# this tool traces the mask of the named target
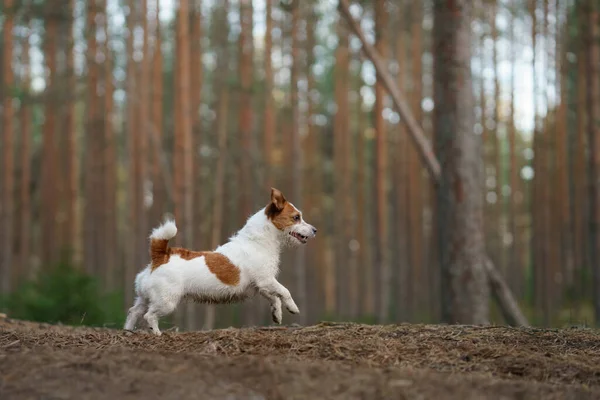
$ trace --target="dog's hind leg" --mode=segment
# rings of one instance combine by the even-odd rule
[[[147,306],[146,302],[140,295],[136,299],[134,306],[129,309],[127,317],[124,328],[126,330],[134,330],[138,321],[142,315],[146,312]]]
[[[162,334],[159,329],[158,323],[160,317],[168,315],[172,313],[175,309],[177,307],[178,301],[167,301],[163,300],[162,302],[151,302],[148,308],[148,312],[144,316],[144,318],[148,324],[153,333],[159,336]]]

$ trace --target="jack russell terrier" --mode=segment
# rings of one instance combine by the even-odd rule
[[[259,293],[270,301],[273,322],[282,324],[282,303],[290,313],[297,314],[299,310],[288,289],[276,280],[279,270],[280,254],[283,246],[299,246],[307,243],[308,239],[315,237],[317,229],[303,220],[302,214],[279,190],[272,188],[270,203],[250,217],[244,226],[224,244],[211,251],[194,251],[182,248],[169,247],[168,243],[177,233],[175,222],[170,220],[153,230],[150,236],[150,247],[151,263],[142,271],[137,274],[135,281],[136,301],[129,310],[124,329],[133,330],[142,315],[154,334],[161,335],[158,324],[159,318],[171,314],[184,298],[205,303],[219,304],[241,302]]]

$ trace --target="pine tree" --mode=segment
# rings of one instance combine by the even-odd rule
[[[438,223],[442,269],[442,309],[444,321],[454,323],[471,323],[484,324],[489,321],[488,309],[489,289],[484,268],[485,256],[482,225],[481,170],[480,158],[481,145],[473,130],[474,122],[474,102],[471,84],[470,51],[472,6],[470,1],[460,0],[453,5],[443,2],[434,2],[434,59],[436,152],[439,156],[442,174],[438,189]]]

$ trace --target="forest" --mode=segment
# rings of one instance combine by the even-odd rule
[[[472,1],[337,0],[2,0],[0,55],[0,310],[18,319],[118,327],[133,300],[133,277],[149,262],[148,235],[168,215],[174,216],[180,230],[174,244],[195,249],[215,249],[243,225],[247,217],[268,203],[271,186],[280,189],[320,232],[306,247],[284,252],[279,280],[291,291],[302,313],[284,319],[304,326],[326,320],[386,323],[524,324],[548,327],[600,325],[600,3],[593,0],[476,0]],[[239,305],[186,304],[165,324],[186,330],[268,325],[270,318],[267,302],[259,298]]]

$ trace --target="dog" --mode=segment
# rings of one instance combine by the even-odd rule
[[[282,303],[291,314],[298,314],[299,310],[287,288],[277,281],[281,250],[286,246],[302,246],[316,236],[317,229],[303,220],[302,213],[292,203],[288,202],[281,191],[271,187],[270,203],[250,217],[244,226],[224,244],[211,251],[194,251],[182,248],[169,247],[168,242],[178,233],[174,220],[169,220],[153,230],[150,236],[150,250],[151,262],[135,277],[135,289],[136,297],[134,305],[129,309],[124,329],[132,331],[142,316],[154,334],[161,336],[158,324],[159,318],[171,314],[183,299],[187,299],[205,303],[219,304],[241,302],[259,293],[270,302],[273,321],[280,325],[282,321]]]

